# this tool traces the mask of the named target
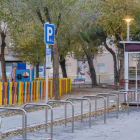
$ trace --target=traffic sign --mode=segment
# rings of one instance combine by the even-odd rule
[[[51,69],[51,49],[49,49],[49,45],[54,45],[55,35],[55,26],[51,24],[50,25],[48,21],[46,24],[45,22],[44,29],[44,38],[46,46],[46,89],[45,96],[46,94],[45,98],[47,99],[45,101],[47,104],[48,100],[48,69]]]
[[[55,32],[55,26],[53,24],[49,24],[45,23],[44,29],[44,33],[45,37],[44,35],[45,43],[46,44],[54,45],[54,42],[55,38],[54,40]]]

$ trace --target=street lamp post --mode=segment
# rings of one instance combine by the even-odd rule
[[[125,20],[127,23],[127,41],[129,41],[129,25],[131,24],[129,24],[131,20],[135,20],[130,18],[124,18],[126,19],[122,19]]]
[[[127,41],[129,41],[129,26],[130,24],[129,24],[131,20],[135,20],[130,18],[125,18],[124,20],[126,20],[127,23]],[[136,70],[136,84],[135,87],[136,87],[136,93],[137,93],[137,53],[136,53],[136,68],[135,69]],[[126,83],[126,85],[125,85],[127,88],[128,89],[128,83]],[[129,71],[129,64],[128,64],[128,71]],[[137,94],[136,94],[136,101],[138,97],[137,97]],[[125,60],[128,61],[128,59]],[[128,63],[126,62],[126,63]],[[128,73],[130,73],[128,72]],[[129,54],[128,54],[129,55]],[[129,75],[129,74],[128,74]]]
[[[129,22],[127,22],[127,41],[129,41]]]

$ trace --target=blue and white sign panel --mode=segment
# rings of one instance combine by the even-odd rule
[[[46,48],[46,55],[50,55],[51,53],[51,49],[50,48]]]
[[[45,23],[44,30],[45,34],[44,32],[45,44],[55,45],[54,44],[54,40],[55,32],[55,26],[54,25]]]
[[[46,69],[51,69],[51,49],[50,48],[46,48]]]

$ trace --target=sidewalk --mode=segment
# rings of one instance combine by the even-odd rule
[[[135,111],[137,110],[136,107],[130,109],[130,113],[128,116],[125,110],[119,112],[119,118],[117,119],[114,117],[115,113],[113,112],[109,113],[109,115],[107,115],[107,124],[104,124],[102,120],[103,116],[104,115],[99,115],[96,120],[93,116],[91,120],[92,123],[91,128],[89,128],[88,121],[90,119],[86,118],[85,117],[83,121],[82,124],[80,120],[74,122],[74,133],[71,133],[71,123],[68,123],[67,127],[64,126],[64,124],[60,126],[54,126],[53,131],[53,140],[140,140],[139,130],[140,118],[139,120],[140,112]],[[50,132],[46,133],[44,128],[40,130],[35,132],[29,132],[27,135],[28,140],[48,140],[46,139],[50,137]],[[20,136],[17,136],[13,137],[6,138],[3,140],[20,140],[23,138]]]
[[[14,131],[21,129],[22,129],[22,115],[16,115],[14,116],[6,117],[2,118],[2,125],[0,130],[3,134],[6,133]],[[40,125],[45,124],[45,110],[37,110],[39,111],[35,111],[27,113],[27,127],[31,127]],[[53,121],[57,121],[64,120],[64,105],[61,105],[61,106],[53,108]],[[79,101],[74,101],[74,116],[81,115],[81,102]],[[89,106],[87,101],[83,101],[83,114],[85,114],[89,112]],[[104,105],[104,103],[103,99],[98,99],[97,103],[97,107],[99,111],[100,110],[103,109]],[[72,109],[70,104],[67,104],[67,118],[70,118],[72,116],[71,111],[72,113]],[[95,105],[95,100],[91,100],[91,111],[94,111]],[[110,100],[114,100],[115,100],[115,97],[111,96],[113,97],[110,97]],[[110,103],[110,105],[116,104],[116,102],[112,102],[112,101]],[[50,116],[49,114],[48,117],[48,124],[50,121]],[[48,112],[50,114],[50,108]]]

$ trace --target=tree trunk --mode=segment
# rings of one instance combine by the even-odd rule
[[[120,59],[120,79],[124,79],[124,56],[125,55],[121,54]]]
[[[4,52],[6,44],[5,41],[6,36],[4,32],[1,32],[1,42],[2,40],[1,49],[1,58],[0,56],[1,62],[2,74],[2,78],[3,82],[7,82],[6,75],[6,68],[5,63]]]
[[[119,73],[120,71],[119,76],[120,79],[124,79],[124,48],[123,44],[120,44],[119,41],[121,40],[118,40],[118,42],[117,46],[119,50],[120,66],[120,67]]]
[[[65,62],[66,62],[65,58],[61,55],[60,57],[60,61],[59,62],[62,70],[63,78],[67,78],[67,75]]]
[[[114,84],[116,85],[118,81],[119,83],[119,74],[117,70],[117,61],[115,52],[110,48],[108,46],[106,43],[106,38],[104,41],[105,48],[112,54],[114,66]]]
[[[57,37],[58,33],[61,20],[61,13],[59,13],[57,27],[56,25],[55,32],[55,41],[53,47],[53,51],[52,49],[53,53],[52,51],[53,57],[53,93],[55,96],[55,100],[60,100],[59,87],[59,53],[57,43]],[[44,7],[44,10],[47,21],[51,24],[51,19],[49,13],[48,7]],[[43,19],[41,13],[39,9],[37,9],[36,12],[43,26],[44,26],[45,21]]]
[[[53,48],[53,93],[55,96],[55,100],[60,100],[59,85],[59,53],[58,49],[56,35],[55,38],[55,42]]]
[[[6,72],[5,63],[5,59],[3,58],[1,58],[1,62],[2,74],[2,78],[3,82],[7,82],[6,77]]]
[[[39,78],[39,63],[37,63],[36,66],[36,78]]]
[[[93,63],[93,55],[92,55],[89,53],[88,52],[87,58],[90,70],[90,72],[92,83],[92,87],[97,86],[96,74],[95,69]]]

